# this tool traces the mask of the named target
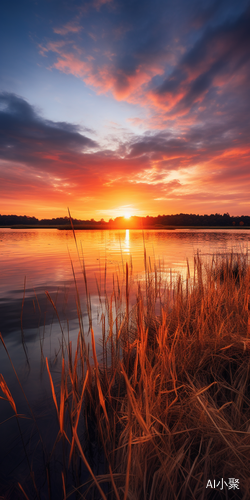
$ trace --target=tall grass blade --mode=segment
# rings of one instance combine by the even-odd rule
[[[83,461],[89,472],[103,500],[107,500],[107,498],[100,486],[89,464],[85,456],[80,443],[76,430],[74,428],[73,432],[74,434],[74,438],[79,450],[81,456]]]
[[[60,421],[58,409],[58,406],[56,397],[55,393],[54,386],[51,374],[48,363],[48,360],[46,356],[46,364],[49,377],[50,383],[52,394],[53,400],[56,408],[57,414],[59,421]]]

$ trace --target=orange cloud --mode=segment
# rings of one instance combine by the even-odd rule
[[[105,52],[106,56],[111,60],[109,64],[101,63],[95,64],[95,58],[90,55],[86,56],[87,61],[82,59],[77,55],[71,52],[65,50],[66,41],[60,41],[56,42],[49,42],[45,47],[40,45],[40,53],[43,55],[50,51],[59,55],[56,62],[51,66],[67,74],[72,74],[77,77],[82,79],[86,84],[95,88],[98,93],[105,93],[110,91],[117,100],[126,100],[132,103],[144,102],[145,96],[143,89],[152,79],[155,75],[162,75],[164,71],[163,65],[157,64],[139,64],[131,75],[127,74],[124,70],[115,68],[111,61],[114,54]]]
[[[61,57],[57,61],[57,62],[53,64],[53,67],[63,72],[68,74],[72,74],[75,76],[80,77],[88,82],[89,77],[87,76],[92,70],[92,65],[90,61],[86,62],[82,61],[71,53],[61,53]]]

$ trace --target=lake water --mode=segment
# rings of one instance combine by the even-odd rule
[[[113,275],[118,276],[121,286],[124,286],[126,262],[133,271],[134,282],[144,280],[144,249],[153,271],[155,265],[161,265],[167,278],[170,267],[185,276],[187,258],[192,271],[193,258],[197,251],[207,259],[217,252],[221,253],[247,251],[250,238],[250,232],[245,230],[147,230],[143,232],[139,230],[98,230],[76,231],[76,243],[72,231],[62,231],[53,229],[20,230],[0,229],[0,331],[30,404],[41,423],[44,441],[49,443],[51,430],[56,423],[48,377],[44,361],[45,356],[53,363],[52,373],[55,384],[60,381],[60,360],[57,354],[61,349],[62,335],[57,316],[51,302],[45,292],[48,292],[57,309],[65,335],[71,340],[74,348],[79,330],[79,324],[76,301],[76,287],[73,275],[74,271],[80,298],[84,330],[88,332],[88,317],[86,303],[86,292],[81,265],[84,258],[89,293],[91,297],[93,324],[96,340],[100,337],[102,328],[100,320],[101,314],[100,299],[106,293],[111,295],[113,284]],[[9,490],[11,484],[21,480],[26,472],[27,467],[22,446],[12,408],[8,402],[0,400],[0,492]],[[16,403],[18,412],[27,415],[27,405],[4,347],[0,342],[0,371],[3,375]],[[36,433],[31,428],[28,420],[23,419],[21,424],[24,437],[30,445],[31,456],[36,446]],[[16,498],[14,489],[11,498]]]

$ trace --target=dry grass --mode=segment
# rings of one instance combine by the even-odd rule
[[[101,431],[110,463],[115,464],[114,473],[123,474],[116,484],[121,499],[188,499],[225,498],[225,491],[206,490],[207,479],[238,478],[240,483],[240,491],[234,491],[234,498],[250,498],[250,395],[249,382],[250,326],[249,303],[250,270],[247,264],[247,255],[231,255],[215,257],[210,266],[203,265],[199,257],[195,257],[194,276],[192,280],[188,275],[185,283],[179,278],[171,291],[167,286],[162,293],[159,278],[148,271],[145,291],[138,290],[137,303],[118,338],[122,346],[122,358],[114,357],[111,370],[106,364],[100,371],[100,378],[109,416],[109,426],[103,416],[101,420]],[[158,297],[161,303],[161,315],[156,317],[155,304]],[[112,340],[110,334],[107,342],[112,353]],[[114,440],[109,439],[110,429]]]
[[[88,353],[79,318],[80,328],[76,352],[73,356],[71,343],[64,345],[60,397],[56,393],[47,359],[47,368],[58,421],[58,432],[50,459],[56,447],[62,445],[61,498],[70,498],[130,500],[177,500],[195,499],[250,498],[250,312],[249,308],[250,286],[250,271],[247,255],[232,254],[228,256],[215,256],[210,264],[205,265],[199,257],[195,256],[192,277],[187,263],[187,279],[164,281],[161,269],[151,269],[145,255],[145,277],[144,288],[139,283],[135,302],[131,305],[129,291],[132,278],[126,265],[124,299],[123,301],[119,280],[115,281],[112,296],[105,298],[107,316],[103,316],[103,362],[98,364],[94,335],[91,330],[93,363]],[[207,480],[239,478],[240,490],[235,490],[232,497],[229,492],[206,488]],[[14,402],[3,378],[0,386],[16,413]],[[82,477],[79,473],[79,464],[83,465],[89,480],[82,484]],[[97,473],[97,462],[100,455],[104,461],[101,473]],[[23,497],[33,499],[25,488],[19,484]],[[80,422],[84,424],[84,433],[79,431]],[[93,458],[90,450],[96,445]]]

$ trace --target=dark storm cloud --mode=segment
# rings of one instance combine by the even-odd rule
[[[27,101],[16,95],[8,93],[0,93],[0,154],[2,159],[6,160],[25,161],[31,158],[37,159],[47,153],[59,153],[80,152],[88,148],[93,148],[97,147],[97,143],[91,139],[81,134],[79,126],[64,122],[55,122],[42,118],[32,106]]]

